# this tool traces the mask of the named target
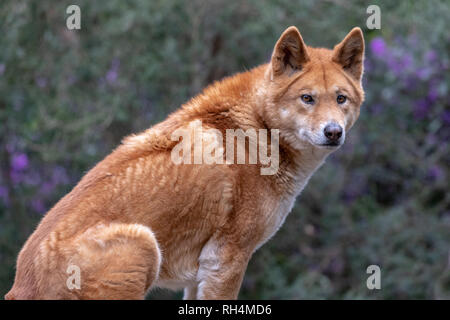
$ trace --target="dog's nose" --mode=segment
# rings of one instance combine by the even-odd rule
[[[335,123],[329,123],[324,129],[324,134],[329,141],[332,142],[338,142],[342,135],[342,133],[343,131],[341,126]]]

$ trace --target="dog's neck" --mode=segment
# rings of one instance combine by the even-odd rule
[[[297,196],[301,192],[308,182],[310,178],[314,173],[325,161],[330,152],[326,150],[316,148],[312,146],[307,147],[301,150],[295,150],[288,146],[280,145],[280,165],[278,173],[275,177],[279,182],[280,188],[288,195]]]

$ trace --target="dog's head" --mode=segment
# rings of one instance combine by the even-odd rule
[[[333,150],[343,144],[347,132],[359,117],[359,109],[364,99],[364,94],[361,82],[363,71],[364,47],[364,41],[361,29],[355,28],[332,50],[317,48],[313,48],[306,46],[297,28],[289,27],[281,36],[275,46],[271,61],[266,71],[263,89],[258,94],[264,98],[264,119],[270,127],[280,129],[280,137],[297,149],[302,149],[309,146]]]

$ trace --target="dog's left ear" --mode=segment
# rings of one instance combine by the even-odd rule
[[[350,74],[354,78],[358,81],[360,81],[363,73],[364,47],[364,40],[362,30],[358,27],[354,27],[350,32],[344,39],[342,42],[335,46],[332,60],[342,66],[344,70]]]
[[[271,60],[272,71],[274,76],[278,76],[286,73],[288,75],[295,71],[303,69],[302,67],[309,59],[305,43],[304,43],[299,31],[295,26],[291,26],[284,31],[277,42],[274,49]]]

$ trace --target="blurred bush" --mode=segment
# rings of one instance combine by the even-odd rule
[[[449,153],[450,123],[449,38],[446,25],[450,12],[448,1],[381,2],[382,30],[365,29],[367,3],[363,1],[227,1],[223,0],[207,1],[146,0],[132,1],[77,1],[82,13],[80,31],[67,31],[65,9],[72,1],[15,1],[0,2],[0,201],[0,297],[12,286],[17,253],[44,213],[75,185],[84,173],[113,149],[124,135],[144,129],[159,121],[210,82],[268,61],[275,41],[288,25],[297,25],[308,45],[332,47],[354,26],[363,27],[366,38],[366,70],[364,82],[367,96],[358,122],[352,130],[344,147],[333,155],[311,180],[284,226],[274,238],[254,255],[244,280],[240,298],[309,299],[394,299],[399,298],[450,299],[450,234]],[[382,290],[368,290],[366,268],[372,264],[380,265]],[[179,298],[180,294],[156,289],[149,298]]]

